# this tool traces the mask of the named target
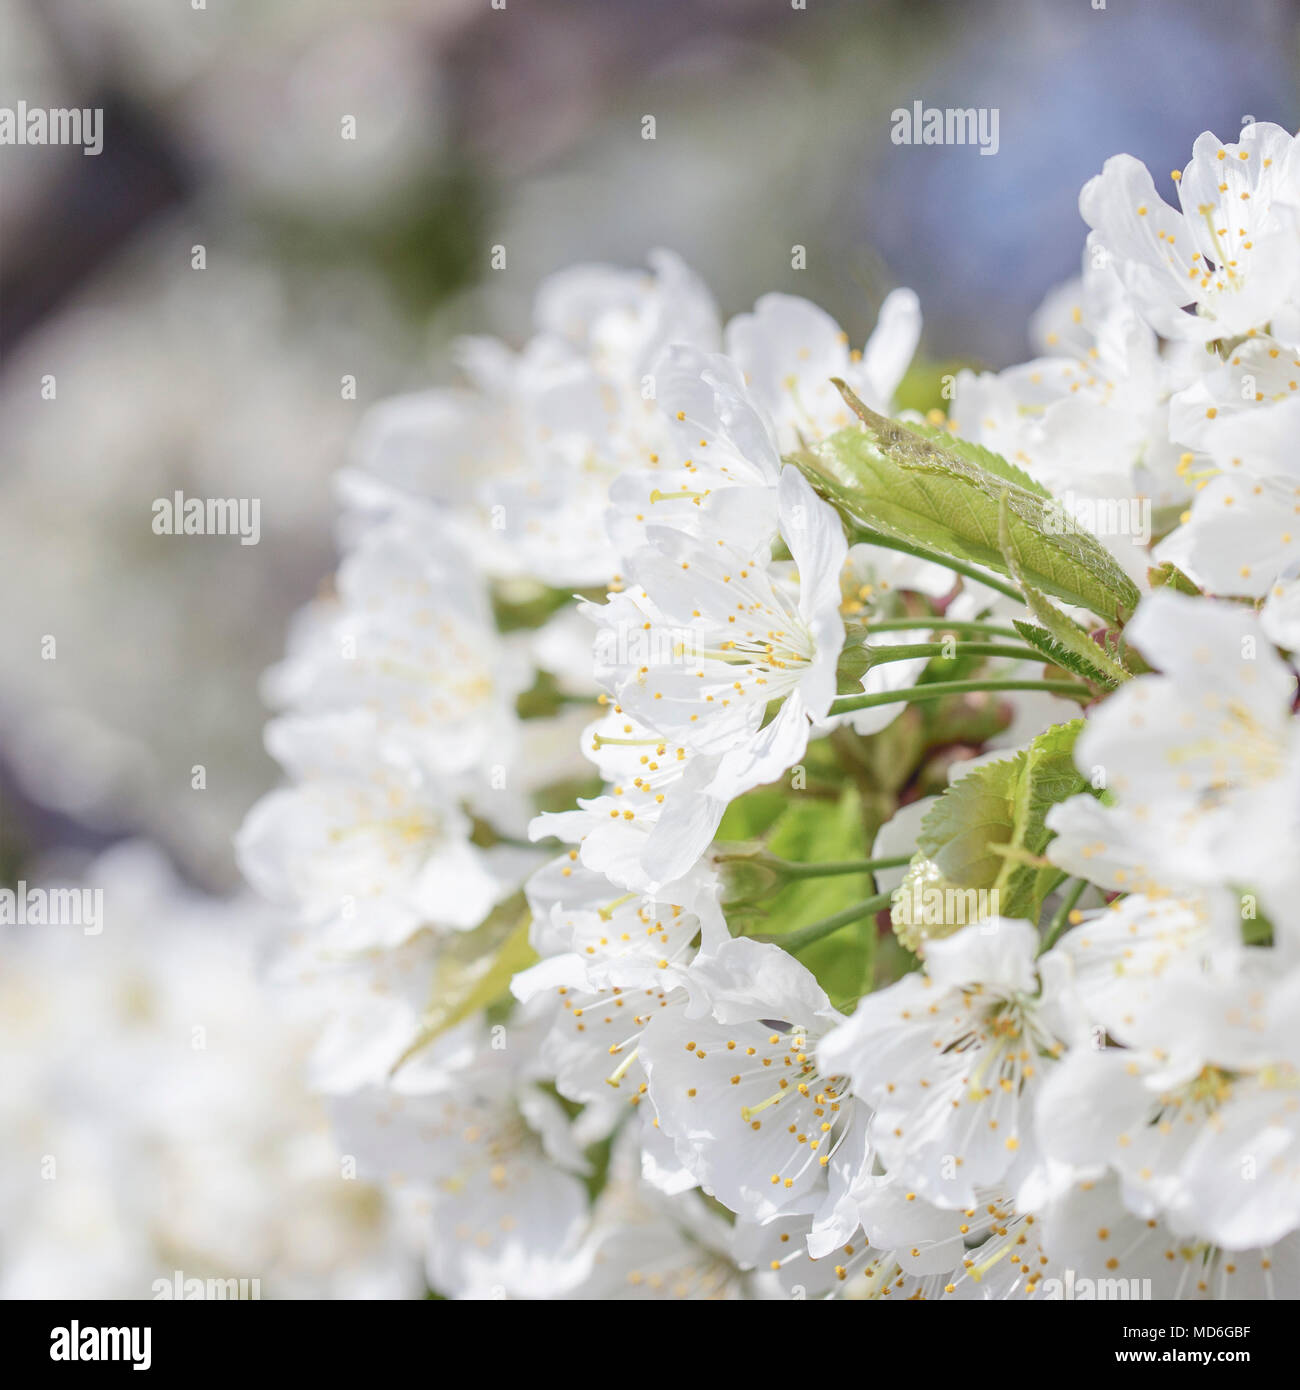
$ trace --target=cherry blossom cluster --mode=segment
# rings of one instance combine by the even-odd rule
[[[1050,294],[1032,327],[1042,355],[1005,371],[943,379],[913,361],[922,331],[916,295],[894,290],[860,351],[819,306],[779,293],[723,324],[706,289],[673,254],[655,252],[646,273],[583,265],[546,281],[524,346],[472,338],[459,346],[463,383],[390,401],[369,415],[340,486],[344,556],[333,587],[302,613],[266,691],[278,710],[266,738],[288,781],[252,809],[238,840],[245,875],[295,920],[272,972],[319,1011],[311,1082],[330,1098],[340,1145],[423,1232],[428,1286],[449,1298],[1063,1298],[1085,1285],[1111,1297],[1251,1298],[1300,1295],[1300,751],[1295,659],[1300,643],[1300,141],[1276,125],[1247,124],[1234,144],[1204,133],[1165,198],[1136,159],[1112,158],[1079,199],[1089,231],[1080,277]]]

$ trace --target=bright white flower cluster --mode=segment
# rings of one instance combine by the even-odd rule
[[[1261,123],[1230,143],[1203,134],[1168,204],[1136,160],[1112,159],[1080,197],[1090,232],[1081,279],[1051,295],[1034,325],[1044,355],[998,374],[962,373],[927,415],[898,406],[921,332],[915,295],[894,291],[863,350],[809,302],[773,294],[723,327],[703,286],[667,252],[644,274],[584,266],[545,283],[528,344],[464,343],[465,385],[397,400],[372,413],[343,486],[346,552],[334,591],[305,612],[267,689],[282,710],[267,737],[290,782],[253,809],[238,842],[247,877],[301,923],[277,967],[321,1007],[313,1080],[333,1101],[344,1148],[424,1219],[429,1286],[448,1297],[1069,1297],[1081,1280],[1108,1281],[1106,1297],[1300,1296],[1300,730],[1295,662],[1300,630],[1300,141]]]

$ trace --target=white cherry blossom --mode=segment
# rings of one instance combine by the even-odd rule
[[[783,451],[792,451],[854,423],[854,417],[831,380],[840,378],[868,407],[888,413],[896,391],[914,355],[922,331],[919,302],[912,290],[896,289],[887,296],[881,306],[877,324],[864,350],[849,349],[847,336],[828,314],[807,300],[784,294],[767,294],[758,301],[753,312],[732,318],[726,329],[726,351],[741,370],[753,396],[775,422]]]
[[[661,1129],[673,1140],[682,1163],[705,1189],[742,1217],[761,1222],[784,1210],[813,1213],[815,1226],[836,1223],[835,1206],[849,1175],[832,1170],[839,1146],[861,1142],[860,1120],[844,1080],[820,1062],[820,1040],[842,1019],[808,971],[778,947],[737,938],[698,962],[691,973],[692,1007],[684,1012],[668,1011],[653,1021],[640,1040],[640,1055]]]
[[[1129,155],[1114,156],[1080,194],[1080,212],[1097,234],[1139,312],[1163,335],[1194,340],[1230,339],[1265,327],[1273,317],[1290,311],[1300,282],[1300,221],[1300,166],[1294,137],[1278,125],[1257,123],[1244,126],[1239,142],[1221,142],[1209,131],[1196,138],[1191,161],[1176,179],[1181,212],[1162,200],[1146,167]]]
[[[912,974],[859,1002],[854,1014],[822,1046],[825,1067],[848,1076],[853,1094],[873,1109],[869,1135],[887,1173],[939,1207],[966,1207],[976,1200],[976,1188],[1005,1181],[1032,1145],[1031,1104],[1045,1074],[1066,1048],[1068,1015],[1045,987],[1035,964],[1037,938],[1029,924],[1004,918],[969,925],[948,938],[927,942],[925,974]]]
[[[603,679],[620,704],[650,727],[700,753],[722,759],[709,790],[726,800],[776,777],[800,758],[809,738],[810,722],[825,718],[835,694],[835,667],[844,638],[839,577],[847,550],[838,516],[816,496],[797,470],[787,468],[779,483],[779,533],[793,556],[794,573],[784,574],[765,554],[733,542],[726,532],[711,541],[667,528],[651,528],[648,545],[631,559],[631,575],[640,587],[619,597],[617,640],[597,647],[610,663]],[[779,700],[782,708],[765,724],[767,706]],[[644,644],[634,638],[639,630],[648,633]]]

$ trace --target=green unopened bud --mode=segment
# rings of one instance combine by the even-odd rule
[[[763,861],[768,857],[766,850],[761,844],[751,843],[716,844],[709,857],[721,880],[721,904],[724,910],[735,905],[753,903],[767,897],[779,887],[779,875]]]
[[[846,637],[836,666],[837,694],[860,694],[863,688],[863,680],[871,664],[871,656],[866,645],[867,635],[867,625],[862,623],[847,623],[846,628]]]

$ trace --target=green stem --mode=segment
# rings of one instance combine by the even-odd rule
[[[1070,914],[1074,909],[1089,885],[1087,880],[1079,879],[1058,907],[1052,918],[1040,949],[1040,953],[1048,950],[1053,945],[1068,923]]]
[[[995,590],[1023,604],[1023,595],[1014,586],[974,565],[961,561],[929,548],[860,526],[853,525],[852,542],[871,544],[909,554],[953,571]]]
[[[830,935],[845,926],[872,915],[889,905],[892,899],[892,893],[881,893],[853,905],[837,913],[791,932],[753,936],[753,940],[777,944],[787,951],[794,953]]]
[[[804,879],[874,872],[880,869],[905,866],[911,862],[911,854],[873,859],[811,862],[807,863],[792,861],[769,855],[724,854],[715,856],[715,863],[738,862],[752,864],[769,869],[782,877],[792,879]]]
[[[908,618],[867,621],[866,626],[868,635],[877,632],[918,630],[942,632],[948,631],[1022,640],[1020,633],[1012,627],[976,620],[950,621],[935,617]]]
[[[987,656],[1034,660],[1042,664],[1046,659],[1041,652],[1023,645],[1013,645],[988,642],[971,642],[950,644],[932,642],[925,643],[872,646],[868,643],[865,648],[871,657],[871,666],[918,657],[945,656]]]
[[[840,714],[895,703],[913,703],[939,699],[947,696],[990,691],[1042,691],[1087,702],[1095,698],[1091,690],[1080,682],[1027,679],[974,679],[934,682],[902,690],[842,697],[832,704],[830,714]]]

